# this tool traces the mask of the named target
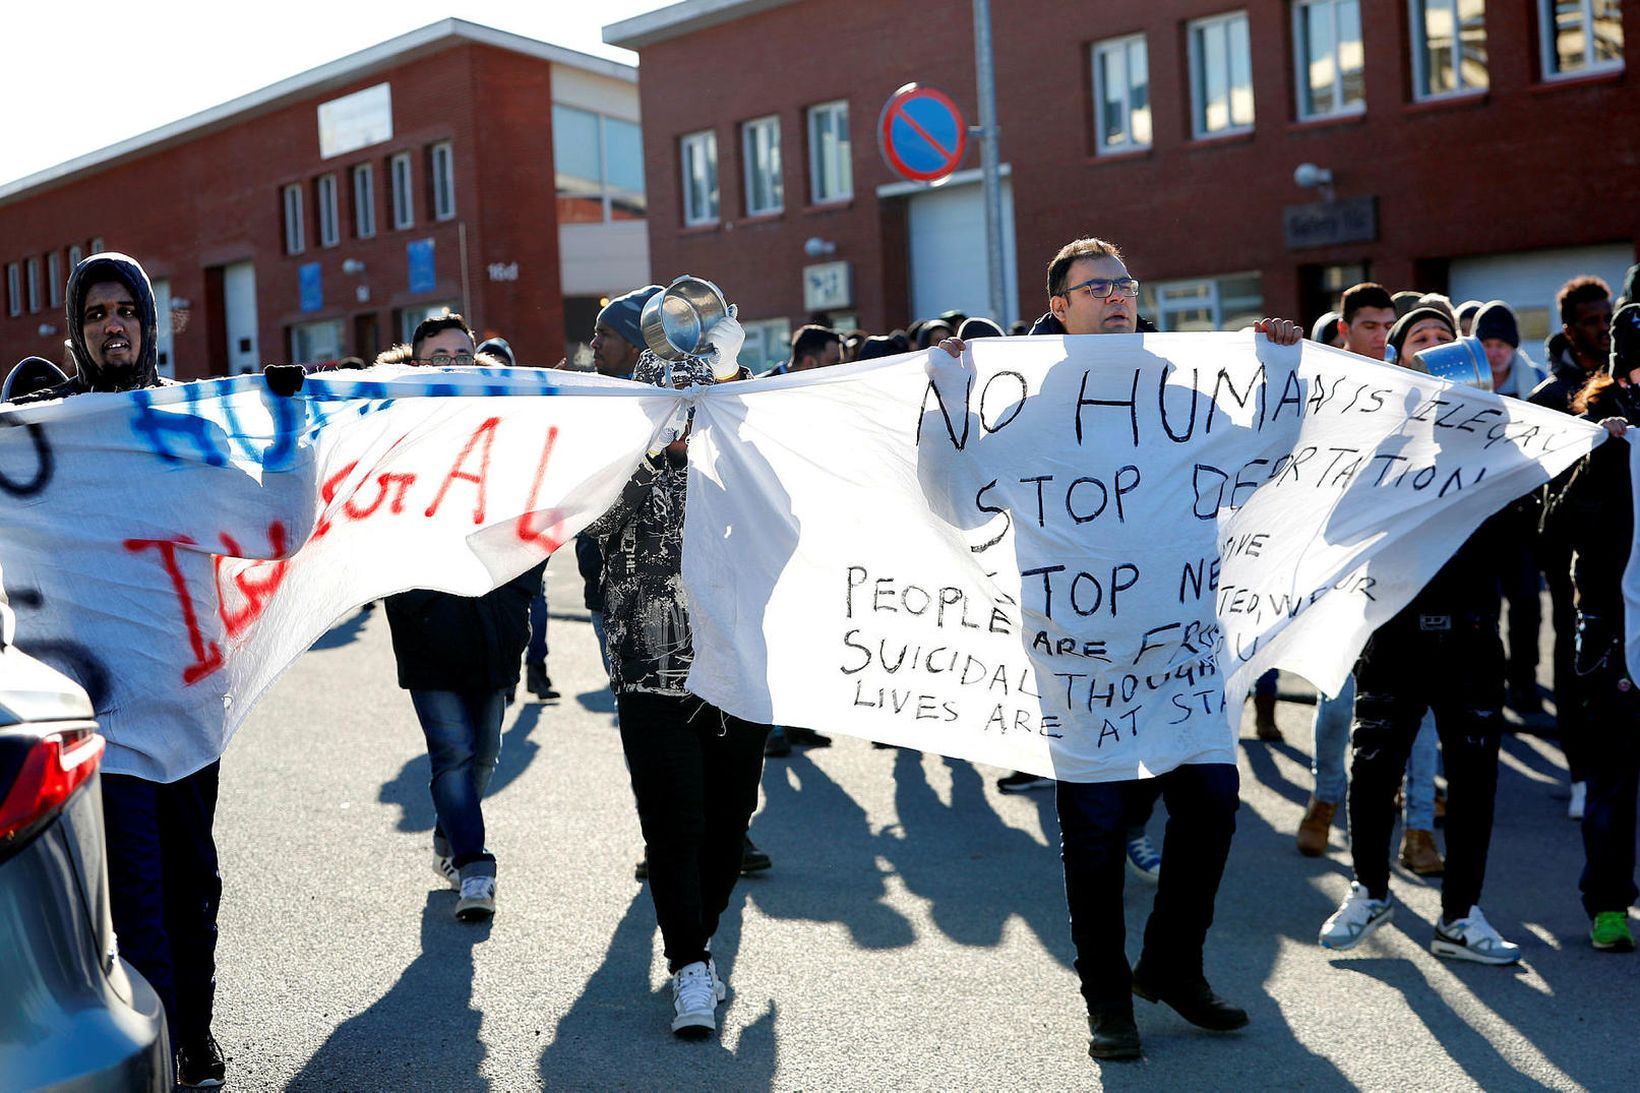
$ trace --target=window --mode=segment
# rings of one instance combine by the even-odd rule
[[[1486,41],[1484,21],[1484,0],[1410,0],[1412,7],[1414,94],[1419,100],[1482,91],[1488,87]]]
[[[1250,131],[1253,125],[1254,114],[1248,21],[1244,11],[1195,21],[1189,25],[1189,45],[1194,136],[1198,138]]]
[[[343,356],[343,324],[339,319],[290,326],[291,360],[299,364],[316,364],[335,360]]]
[[[1262,318],[1263,304],[1260,274],[1246,273],[1215,278],[1175,281],[1141,287],[1140,311],[1150,315],[1161,331],[1197,332],[1223,330],[1239,330]]]
[[[762,373],[788,359],[791,328],[788,319],[775,319],[743,322],[745,337],[738,359],[739,363],[754,373]]]
[[[69,268],[71,272],[78,266],[83,259],[84,255],[83,249],[77,245],[71,245],[68,249],[68,256]]]
[[[373,167],[370,163],[356,165],[352,170],[353,190],[354,233],[356,238],[364,239],[373,237],[376,232]]]
[[[1622,69],[1623,65],[1623,26],[1620,0],[1540,0],[1540,22],[1543,53],[1543,74],[1548,78]]]
[[[717,172],[717,153],[715,133],[708,131],[686,135],[680,141],[680,156],[683,174],[683,202],[684,222],[685,226],[715,223],[719,218],[719,190]]]
[[[395,154],[389,161],[392,203],[393,229],[405,229],[414,226],[414,214],[412,180],[412,168],[409,152]]]
[[[456,216],[452,146],[448,141],[432,145],[430,152],[430,167],[432,180],[434,219],[447,220]]]
[[[92,254],[102,253],[105,249],[103,237],[94,237],[90,242],[90,250]]]
[[[1299,118],[1306,119],[1356,113],[1364,109],[1363,54],[1359,0],[1296,0],[1292,9],[1294,27],[1295,65]]]
[[[746,122],[742,127],[742,153],[744,168],[745,213],[749,216],[778,213],[784,208],[781,175],[779,119],[770,116]]]
[[[336,175],[327,173],[316,180],[316,203],[319,221],[320,244],[325,247],[335,247],[340,240],[337,189]]]
[[[14,317],[22,314],[22,297],[19,266],[15,263],[9,263],[6,267],[8,314]]]
[[[27,302],[29,313],[38,313],[41,308],[40,277],[40,267],[38,258],[32,257],[26,260],[25,268],[26,274]]]
[[[399,313],[400,341],[406,344],[411,343],[415,329],[425,319],[454,313],[459,307],[455,300],[442,303],[405,308]]]
[[[64,284],[61,266],[61,257],[59,251],[54,250],[47,255],[47,285],[49,306],[54,309],[61,306],[63,302],[62,293]]]
[[[1096,152],[1100,154],[1149,147],[1151,143],[1151,119],[1148,92],[1148,67],[1145,36],[1141,34],[1099,43],[1093,46],[1092,63],[1094,87]]]
[[[303,196],[301,184],[289,184],[283,188],[285,243],[286,253],[292,255],[304,253],[305,248],[305,233],[303,219]]]
[[[553,105],[554,166],[560,224],[642,219],[646,214],[641,133],[638,124],[566,106]]]
[[[851,150],[848,126],[848,106],[845,100],[816,105],[808,110],[808,129],[811,203],[818,204],[847,200],[853,196]]]

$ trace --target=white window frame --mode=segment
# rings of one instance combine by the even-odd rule
[[[738,358],[740,364],[756,373],[763,372],[788,359],[792,329],[790,321],[786,317],[760,320],[748,320],[743,325],[746,336]]]
[[[1462,61],[1463,38],[1458,6],[1461,0],[1408,0],[1414,100],[1420,102],[1437,101],[1485,94],[1489,86],[1489,55],[1487,86],[1469,86],[1465,84]],[[1432,91],[1426,64],[1427,17],[1426,13],[1432,3],[1451,10],[1454,28],[1452,43],[1452,66],[1459,85],[1452,90]]]
[[[373,164],[366,162],[354,166],[351,170],[353,188],[354,236],[360,239],[374,238],[376,232],[376,215]]]
[[[25,275],[27,306],[30,313],[38,313],[41,309],[40,274],[40,265],[38,257],[29,257],[25,263]]]
[[[782,169],[780,151],[780,127],[778,115],[768,115],[743,122],[741,126],[741,147],[742,153],[745,214],[749,217],[779,214],[784,211]],[[766,204],[753,204],[758,188],[755,184],[760,176],[766,181],[771,200]]]
[[[399,152],[389,158],[393,230],[403,230],[415,226],[414,193],[414,172],[410,152]]]
[[[90,242],[90,249],[92,254],[103,253],[105,249],[103,237],[94,237]]]
[[[456,217],[456,205],[454,187],[453,149],[450,141],[443,141],[431,146],[429,163],[434,202],[434,215],[436,220],[448,220]]]
[[[1224,282],[1242,277],[1257,275],[1255,271],[1178,279],[1146,285],[1152,319],[1160,331],[1168,332],[1176,329],[1170,317],[1177,312],[1205,307],[1211,313],[1213,330],[1224,330],[1225,304],[1221,287]],[[1185,299],[1182,306],[1170,306],[1170,296],[1182,290],[1195,290],[1203,287],[1207,289],[1205,297],[1193,296]],[[1260,278],[1261,300],[1263,286]],[[1241,303],[1239,299],[1231,302]]]
[[[1294,56],[1294,81],[1297,117],[1302,120],[1352,116],[1365,112],[1364,89],[1362,99],[1352,104],[1343,104],[1344,90],[1344,68],[1341,57],[1342,45],[1340,38],[1340,8],[1352,4],[1356,11],[1356,26],[1364,36],[1360,12],[1360,0],[1293,0],[1291,10]],[[1311,87],[1308,70],[1309,60],[1305,35],[1308,23],[1306,16],[1311,9],[1326,9],[1330,12],[1333,62],[1333,109],[1324,111],[1310,109],[1306,101]],[[1363,48],[1359,38],[1356,43],[1358,49]]]
[[[718,162],[715,130],[707,130],[684,135],[680,140],[680,160],[682,172],[683,222],[685,226],[698,226],[715,224],[720,221],[721,195],[717,169]],[[692,198],[696,181],[700,184],[704,194],[706,208],[697,208]],[[701,173],[709,172],[709,177],[694,178],[698,168]]]
[[[285,236],[285,253],[290,256],[305,253],[306,245],[303,200],[303,186],[299,183],[291,183],[283,187],[284,222]]]
[[[1252,132],[1256,122],[1256,109],[1251,120],[1239,124],[1234,119],[1234,38],[1238,25],[1242,36],[1248,46],[1244,60],[1248,78],[1247,87],[1249,98],[1253,97],[1250,44],[1250,28],[1247,14],[1244,9],[1215,16],[1193,20],[1188,25],[1187,34],[1190,75],[1192,132],[1195,139],[1210,139]],[[1204,74],[1201,40],[1204,34],[1215,27],[1223,27],[1226,33],[1227,53],[1224,67],[1230,80],[1225,87],[1227,108],[1230,112],[1229,124],[1217,129],[1206,129],[1207,89],[1202,86]]]
[[[1136,132],[1133,98],[1134,82],[1132,74],[1135,48],[1144,68],[1145,110],[1149,112],[1148,46],[1145,33],[1139,33],[1094,43],[1091,49],[1091,64],[1094,102],[1095,153],[1100,156],[1150,148],[1152,143],[1150,136],[1140,140]],[[1106,100],[1102,72],[1119,64],[1122,79],[1121,94],[1124,122],[1120,140],[1107,143],[1104,108]]]
[[[20,271],[17,263],[7,263],[6,271],[8,306],[8,316],[15,317],[22,314],[22,297]]]
[[[328,173],[316,179],[316,202],[319,221],[319,238],[322,247],[334,247],[340,243],[339,207],[336,174]]]
[[[48,305],[53,309],[62,306],[63,279],[61,265],[61,256],[59,251],[54,250],[47,254],[46,277],[47,283]]]
[[[68,249],[68,256],[69,270],[71,271],[76,268],[84,258],[84,251],[79,245],[71,245]]]
[[[807,112],[807,125],[809,148],[810,202],[816,205],[844,202],[853,198],[852,171],[852,148],[849,130],[849,112],[847,100],[835,100],[810,107]],[[829,149],[820,131],[822,120],[829,120],[832,137]],[[833,191],[826,188],[827,167],[839,182]]]
[[[1584,29],[1584,60],[1581,67],[1564,70],[1558,69],[1559,55],[1556,41],[1558,28],[1555,23],[1555,0],[1539,0],[1539,30],[1542,71],[1544,81],[1575,79],[1597,74],[1621,71],[1624,67],[1624,58],[1620,55],[1613,60],[1596,61],[1593,54],[1594,36],[1588,31],[1593,19],[1593,0],[1578,0],[1580,10],[1581,24]]]

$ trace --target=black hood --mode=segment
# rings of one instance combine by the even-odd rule
[[[156,307],[152,288],[145,272],[133,258],[116,252],[103,252],[86,257],[72,272],[68,282],[65,305],[67,329],[80,384],[89,391],[114,391],[156,386],[159,382],[157,367]],[[86,294],[93,285],[105,281],[117,281],[128,289],[138,309],[140,324],[140,347],[135,367],[128,372],[104,375],[85,345],[82,319]]]
[[[1035,321],[1029,331],[1029,335],[1064,335],[1066,331],[1062,322],[1049,311]],[[1158,328],[1147,318],[1139,314],[1135,320],[1135,333],[1158,333]]]

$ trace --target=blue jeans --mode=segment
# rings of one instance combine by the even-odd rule
[[[410,695],[426,740],[432,769],[430,790],[438,818],[434,833],[435,847],[447,845],[455,866],[465,875],[494,873],[494,857],[486,851],[484,823],[480,803],[499,760],[505,691],[448,691],[410,690]]]
[[[1336,805],[1344,802],[1347,791],[1346,757],[1350,741],[1350,728],[1355,698],[1355,676],[1349,675],[1336,698],[1318,698],[1314,724],[1314,746],[1312,764],[1315,797],[1320,801]],[[1404,827],[1419,830],[1432,830],[1434,822],[1435,780],[1439,758],[1433,712],[1426,712],[1408,759],[1405,778],[1405,804]]]

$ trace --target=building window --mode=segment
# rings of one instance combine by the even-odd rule
[[[808,110],[808,136],[809,144],[811,203],[818,204],[847,200],[853,196],[851,148],[848,124],[848,105],[846,101],[837,101],[814,106]]]
[[[393,155],[389,161],[390,172],[393,224],[394,229],[405,229],[414,226],[414,217],[411,156],[406,152]]]
[[[1161,331],[1204,332],[1241,329],[1259,320],[1263,311],[1261,280],[1259,273],[1246,273],[1213,278],[1174,281],[1142,286],[1140,303],[1141,312],[1149,314]]]
[[[47,255],[47,286],[49,306],[54,309],[63,305],[62,293],[64,285],[61,264],[60,252],[54,250]]]
[[[319,232],[321,245],[325,247],[335,247],[340,240],[338,201],[336,175],[327,173],[316,180],[316,203],[319,221]]]
[[[285,243],[286,253],[292,255],[304,253],[305,248],[305,234],[303,218],[303,196],[301,184],[290,184],[283,188]]]
[[[83,259],[84,255],[83,249],[77,245],[71,245],[68,249],[68,256],[69,268],[71,272],[78,266]]]
[[[432,184],[434,218],[440,220],[454,219],[456,213],[452,145],[448,142],[442,142],[432,146],[430,152],[430,165]]]
[[[6,269],[8,308],[8,314],[14,317],[22,314],[22,296],[19,266],[15,263],[8,263]]]
[[[745,122],[742,127],[742,154],[744,167],[745,211],[748,216],[779,213],[784,208],[781,173],[779,120],[774,115]]]
[[[788,320],[781,318],[743,322],[745,337],[738,359],[740,364],[755,373],[761,373],[788,360],[791,328]]]
[[[1543,52],[1543,71],[1546,78],[1618,70],[1623,67],[1623,26],[1620,0],[1540,0],[1540,23]]]
[[[95,254],[102,253],[105,249],[103,237],[94,237],[90,242],[90,253]]]
[[[1305,119],[1357,113],[1364,109],[1363,52],[1359,0],[1296,0],[1292,9],[1294,27],[1295,65],[1299,117]]]
[[[25,266],[28,309],[30,313],[38,313],[41,308],[40,277],[40,266],[38,258],[32,257],[26,260]]]
[[[1248,22],[1245,12],[1192,21],[1189,25],[1189,45],[1194,136],[1200,138],[1250,131],[1253,125],[1254,113]]]
[[[646,215],[641,130],[636,123],[566,106],[553,105],[554,168],[560,224],[642,219]]]
[[[1096,133],[1096,151],[1101,154],[1149,147],[1151,143],[1151,119],[1148,89],[1148,67],[1145,36],[1140,34],[1094,44],[1092,56]]]
[[[1484,20],[1484,0],[1411,0],[1415,98],[1419,100],[1482,91],[1488,87],[1486,40]]]
[[[352,170],[353,192],[354,233],[356,238],[365,239],[373,237],[376,232],[373,167],[370,163],[356,165]]]
[[[715,133],[708,131],[685,135],[680,142],[680,157],[683,175],[683,218],[686,226],[716,223],[719,218],[719,192]]]

